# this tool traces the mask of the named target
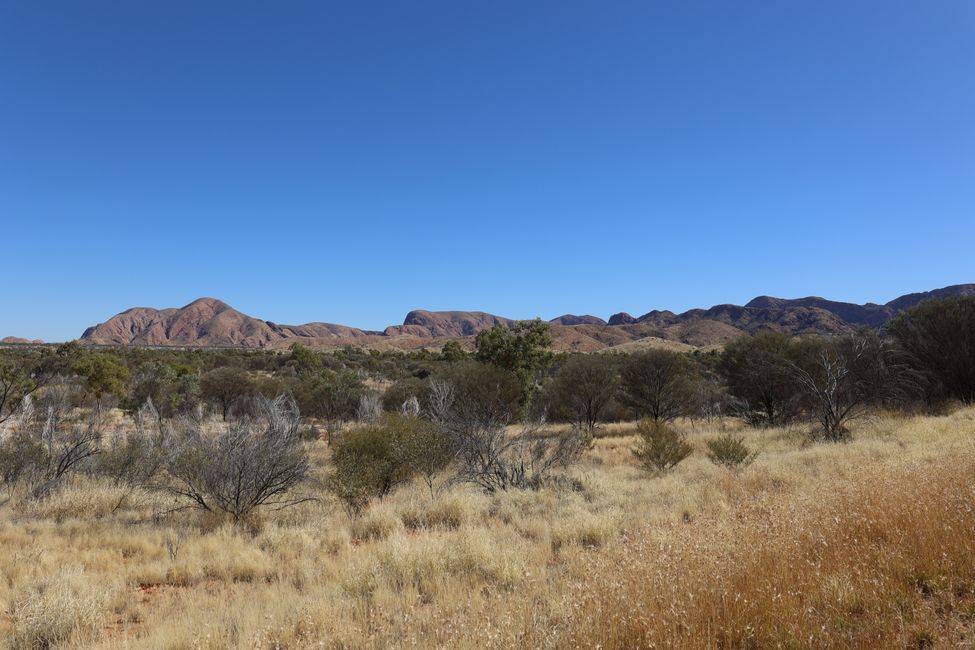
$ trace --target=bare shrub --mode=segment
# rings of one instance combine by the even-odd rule
[[[591,435],[584,429],[575,426],[567,435],[543,436],[541,422],[524,424],[517,433],[507,431],[512,415],[500,393],[485,388],[476,392],[461,391],[444,383],[436,382],[431,386],[431,407],[434,417],[449,436],[459,466],[454,481],[471,483],[490,493],[511,488],[536,489],[547,483],[565,482],[556,476],[557,470],[564,470],[577,462],[582,454],[591,444]]]
[[[670,470],[686,458],[692,453],[692,446],[686,442],[684,436],[663,422],[648,419],[638,422],[637,429],[640,440],[632,452],[645,470],[653,472],[664,472]]]
[[[191,428],[184,433],[168,466],[168,472],[172,479],[169,489],[175,494],[188,500],[190,505],[208,511],[220,511],[230,514],[236,524],[257,508],[263,506],[286,507],[303,500],[292,495],[292,490],[304,480],[309,469],[309,461],[299,433],[300,416],[294,399],[287,395],[273,399],[259,398],[260,416],[254,420],[246,418],[233,422],[227,431],[213,436],[204,434],[199,428]]]
[[[150,398],[135,416],[136,428],[130,432],[117,431],[106,437],[105,443],[96,463],[96,471],[112,480],[116,485],[129,487],[131,489],[150,486],[153,481],[165,467],[169,457],[173,452],[173,439],[171,427],[165,427]]]
[[[372,392],[368,392],[361,395],[356,415],[358,422],[362,423],[371,424],[378,422],[382,416],[382,405],[380,397],[377,393]]]

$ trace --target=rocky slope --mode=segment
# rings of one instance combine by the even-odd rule
[[[216,299],[202,298],[183,307],[165,309],[133,308],[85,331],[80,340],[89,344],[163,346],[234,346],[283,349],[297,341],[316,349],[330,349],[347,345],[394,349],[439,348],[446,340],[458,340],[470,348],[477,333],[497,325],[510,326],[514,320],[482,312],[413,310],[402,323],[378,332],[319,322],[302,325],[281,325],[249,316]],[[742,335],[768,329],[797,334],[841,334],[862,326],[880,327],[891,318],[925,300],[938,297],[975,295],[975,283],[902,296],[885,304],[869,303],[862,305],[832,301],[817,297],[790,299],[760,296],[742,306],[727,304],[679,313],[655,310],[638,317],[623,313],[614,314],[608,322],[594,316],[564,315],[549,321],[556,350],[592,351],[620,346],[633,350],[635,340],[650,344],[656,341],[671,342],[697,347],[719,346]]]

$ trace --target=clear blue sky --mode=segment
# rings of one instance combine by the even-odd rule
[[[286,323],[329,321],[376,329],[400,321],[409,309],[479,309],[513,317],[686,308],[747,300],[757,294],[885,301],[903,293],[975,280],[975,9],[971,0],[530,2],[142,2],[4,2],[0,8],[0,218],[4,279],[0,286],[0,334],[64,340],[130,306],[179,306],[201,296],[215,296],[251,315]]]

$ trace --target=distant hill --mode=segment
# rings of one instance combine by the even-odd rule
[[[86,330],[80,340],[90,344],[115,345],[286,348],[296,341],[317,349],[332,349],[349,345],[383,349],[439,348],[446,340],[456,340],[471,348],[475,334],[498,325],[510,326],[515,320],[483,312],[414,310],[408,314],[401,325],[393,325],[380,332],[321,322],[298,325],[282,325],[249,316],[214,298],[201,298],[183,307],[166,309],[132,308]],[[964,284],[902,296],[884,304],[867,303],[863,305],[832,301],[818,297],[788,299],[765,296],[756,297],[743,306],[726,304],[679,313],[655,310],[638,317],[621,312],[606,320],[590,315],[562,315],[550,321],[554,349],[566,351],[629,350],[655,346],[717,347],[745,334],[770,330],[800,335],[812,334],[831,335],[846,333],[863,326],[880,327],[896,315],[930,298],[975,295],[975,284]],[[3,342],[28,342],[7,338]]]
[[[32,340],[24,338],[12,336],[7,336],[0,339],[0,344],[32,344],[36,345],[45,343],[41,340],[37,339]]]

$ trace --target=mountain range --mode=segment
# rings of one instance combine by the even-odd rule
[[[81,337],[82,343],[106,345],[286,348],[296,341],[316,349],[332,349],[349,345],[382,349],[437,348],[452,339],[470,347],[477,332],[499,325],[510,326],[515,320],[483,312],[414,310],[408,314],[401,325],[388,326],[384,331],[371,331],[348,326],[318,322],[301,325],[284,325],[246,315],[215,298],[201,298],[181,308],[155,309],[142,307],[130,309],[86,330]],[[841,334],[865,326],[879,328],[896,315],[930,298],[975,295],[975,284],[961,284],[925,292],[905,295],[884,304],[854,304],[813,297],[792,299],[758,296],[743,306],[726,304],[678,313],[654,310],[637,317],[620,312],[605,320],[595,316],[566,314],[550,320],[554,349],[565,351],[594,351],[611,348],[632,349],[644,346],[660,346],[680,349],[717,347],[742,335],[765,330],[783,331],[796,335],[816,334],[827,335]]]

